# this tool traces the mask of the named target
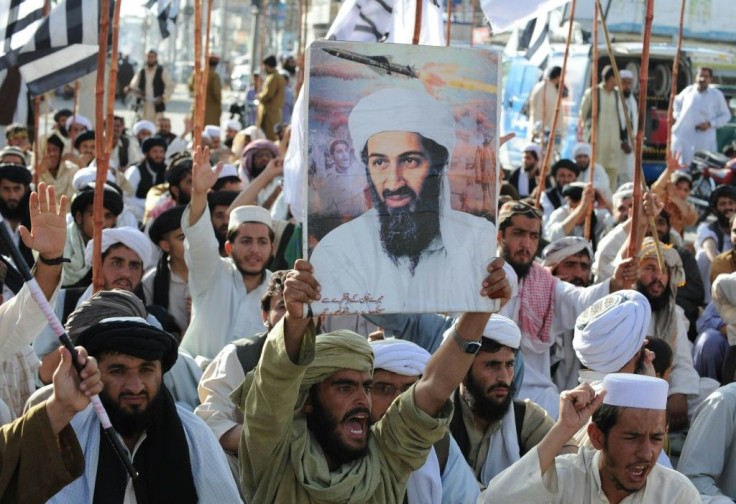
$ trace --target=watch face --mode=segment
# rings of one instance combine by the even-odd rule
[[[472,341],[470,342],[466,342],[463,350],[468,353],[473,354],[477,354],[479,351],[481,347],[481,343],[479,342]]]

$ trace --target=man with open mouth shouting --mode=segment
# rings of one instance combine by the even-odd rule
[[[291,503],[326,502],[349,502],[397,504],[403,502],[408,476],[424,464],[432,446],[445,435],[452,412],[451,394],[466,375],[481,345],[480,341],[489,313],[464,313],[448,331],[446,339],[427,364],[421,378],[394,401],[380,420],[371,425],[374,355],[365,338],[349,331],[338,331],[318,336],[306,305],[320,298],[320,287],[308,262],[299,259],[286,279],[284,294],[287,313],[269,333],[258,365],[231,397],[244,413],[244,427],[239,449],[242,486],[247,502]],[[501,259],[495,259],[487,268],[488,273],[479,292],[483,296],[505,302],[511,295]]]

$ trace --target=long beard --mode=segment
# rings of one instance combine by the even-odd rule
[[[28,206],[29,194],[28,191],[15,207],[10,207],[4,199],[0,198],[0,213],[5,219],[13,221],[22,221],[28,214]]]
[[[339,423],[336,417],[325,408],[318,398],[314,388],[312,394],[312,401],[313,411],[306,416],[308,428],[317,440],[326,456],[339,465],[359,459],[367,455],[371,431],[370,411],[365,408],[356,408],[346,412],[345,419],[359,412],[368,413],[366,445],[362,448],[358,449],[346,446],[339,437],[336,432]]]
[[[409,257],[411,272],[415,268],[422,253],[428,246],[440,233],[439,206],[442,177],[432,169],[424,181],[418,195],[413,190],[406,186],[394,192],[383,190],[383,199],[379,197],[378,192],[368,172],[367,175],[374,205],[377,210],[380,224],[380,236],[383,250],[396,266],[402,257]],[[387,196],[400,194],[411,196],[411,202],[403,207],[390,210],[384,202]]]
[[[671,296],[671,292],[668,286],[666,286],[663,292],[658,296],[652,296],[649,292],[647,286],[643,285],[640,281],[636,281],[636,290],[646,297],[650,304],[653,313],[658,311],[667,307]]]
[[[159,389],[158,393],[151,399],[146,409],[138,411],[132,412],[121,409],[119,402],[112,399],[104,390],[99,394],[101,401],[109,415],[112,425],[119,434],[124,437],[130,437],[141,434],[160,417],[162,413],[163,403],[163,390]]]
[[[724,228],[729,226],[729,216],[723,213],[716,211],[714,213],[717,219],[718,223],[720,227]]]
[[[476,383],[472,377],[471,372],[468,372],[466,379],[465,391],[463,394],[463,398],[475,415],[485,420],[489,423],[494,423],[501,420],[508,411],[512,401],[515,388],[514,382],[512,381],[507,395],[503,401],[499,403],[490,399],[486,395],[487,391],[483,390],[480,384]]]
[[[148,158],[147,162],[150,168],[156,172],[159,173],[163,172],[166,168],[166,163],[164,162],[159,163],[154,161]]]

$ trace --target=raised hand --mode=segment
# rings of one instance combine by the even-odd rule
[[[320,299],[320,286],[313,275],[313,268],[310,263],[302,259],[296,261],[293,271],[288,272],[284,286],[284,300],[289,317],[293,319],[301,319],[306,318],[305,311],[305,306],[310,303]]]
[[[571,436],[588,423],[588,421],[597,408],[602,404],[606,392],[602,391],[597,394],[589,384],[585,383],[570,391],[563,391],[560,395],[560,411],[557,423],[567,431]]]
[[[484,280],[482,286],[481,295],[490,299],[500,299],[500,307],[502,307],[510,300],[512,291],[510,283],[506,277],[506,273],[503,267],[505,262],[502,258],[498,257],[492,260],[487,268],[489,274]]]
[[[66,241],[66,212],[67,198],[63,194],[57,207],[54,187],[41,182],[38,186],[38,190],[31,193],[29,203],[31,222],[31,232],[24,226],[19,226],[20,236],[26,246],[35,250],[46,259],[54,259],[62,256]]]
[[[637,257],[623,259],[615,268],[615,269],[609,285],[610,292],[614,292],[618,290],[631,288],[638,279],[639,275],[639,261]]]
[[[213,171],[210,161],[210,154],[209,147],[204,147],[198,146],[195,151],[193,157],[192,182],[192,191],[201,194],[206,194],[209,190],[217,181],[220,173],[224,166],[222,162],[218,163],[217,167]]]

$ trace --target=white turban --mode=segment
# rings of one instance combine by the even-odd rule
[[[492,314],[487,323],[484,329],[482,336],[498,343],[514,349],[519,349],[521,338],[521,333],[519,327],[510,319],[502,315]]]
[[[727,326],[728,339],[729,345],[736,345],[736,306],[736,273],[722,274],[715,279],[711,288],[713,303],[719,314]]]
[[[619,186],[616,191],[613,195],[613,200],[618,201],[629,198],[633,197],[633,191],[634,187],[633,182],[628,182]]]
[[[603,404],[620,407],[624,407],[659,410],[666,410],[669,387],[668,382],[662,379],[649,376],[626,373],[610,373],[604,379],[601,388],[607,392],[603,400]]]
[[[620,78],[623,79],[633,79],[633,72],[625,69],[620,71]]]
[[[387,339],[371,342],[370,344],[374,354],[374,369],[381,369],[405,376],[417,376],[423,374],[427,363],[430,358],[429,352],[414,343],[405,340],[393,339]]]
[[[204,133],[206,133],[211,138],[220,138],[221,134],[221,130],[219,126],[213,125],[206,125],[204,129]]]
[[[523,148],[523,152],[533,152],[536,156],[537,160],[542,160],[542,152],[541,147],[539,144],[535,143],[529,143]]]
[[[151,264],[152,254],[152,248],[150,240],[144,233],[133,227],[122,227],[118,228],[103,229],[102,233],[102,244],[101,251],[103,254],[114,244],[121,243],[136,253],[142,261],[144,269],[148,268]],[[94,240],[90,240],[87,244],[85,251],[85,260],[87,264],[92,264],[93,244]]]
[[[240,122],[236,120],[228,120],[225,124],[225,129],[228,129],[238,131],[240,130],[241,126]]]
[[[156,127],[152,121],[142,120],[135,123],[132,128],[133,134],[137,136],[140,132],[144,130],[149,131],[153,136],[156,132]]]
[[[79,169],[74,175],[72,182],[74,188],[77,192],[82,187],[91,182],[95,182],[97,170],[94,160],[91,166]],[[108,169],[107,177],[107,181],[115,183],[117,182],[113,173]]]
[[[239,132],[250,137],[251,141],[256,140],[262,139],[266,139],[265,134],[262,129],[252,124]]]
[[[594,371],[609,373],[619,371],[642,347],[651,320],[651,309],[649,301],[639,292],[631,290],[621,290],[600,299],[581,313],[577,319],[574,331],[573,346],[577,356],[583,365]]]
[[[575,158],[580,155],[584,155],[590,157],[592,153],[592,150],[590,144],[582,142],[575,144],[572,152],[573,158]]]
[[[348,122],[349,129],[355,150],[361,152],[372,135],[388,131],[404,131],[417,133],[436,142],[447,149],[448,155],[452,154],[456,142],[455,121],[449,104],[436,99],[424,91],[419,89],[390,88],[381,90],[362,98],[351,111]]]
[[[65,126],[68,131],[73,123],[84,125],[87,130],[93,130],[92,124],[88,118],[79,114],[71,116],[67,118]]]
[[[239,177],[237,170],[234,164],[225,163],[223,167],[218,178],[219,179],[230,177]]]
[[[592,262],[594,256],[591,244],[582,237],[572,236],[568,236],[555,241],[544,248],[542,255],[543,261],[541,266],[553,268],[567,258],[577,254],[582,251],[586,251]]]

